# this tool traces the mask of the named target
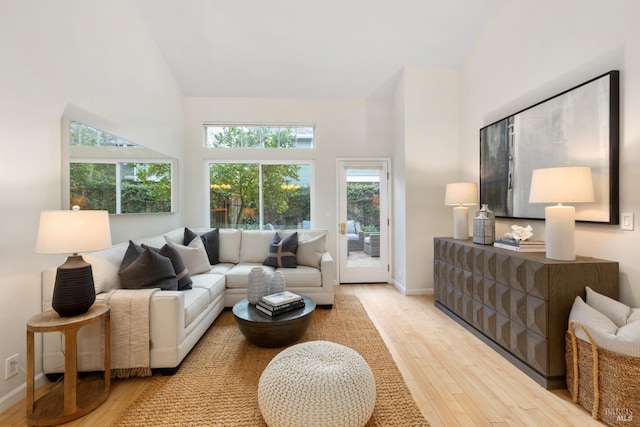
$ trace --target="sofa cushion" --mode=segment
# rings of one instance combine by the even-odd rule
[[[275,268],[269,266],[265,266],[260,263],[243,263],[233,266],[226,274],[226,288],[248,288],[248,278],[252,268],[259,267],[263,269],[268,277],[275,271]]]
[[[304,287],[318,287],[322,286],[322,276],[320,270],[314,267],[299,265],[297,269],[283,268],[277,270],[284,274],[287,287],[291,288]]]
[[[215,265],[214,265],[210,271],[210,273],[220,274],[224,275],[230,271],[236,264],[230,263],[219,263]]]
[[[619,327],[625,325],[629,316],[631,313],[631,308],[628,306],[614,299],[596,292],[587,286],[586,289],[586,303],[593,308],[606,316],[611,320]]]
[[[142,244],[141,246],[144,248],[148,247],[149,249],[158,253],[163,256],[167,257],[172,263],[178,284],[178,290],[184,290],[191,289],[192,285],[192,280],[188,270],[182,257],[176,249],[165,243],[160,249]]]
[[[275,234],[269,246],[269,251],[267,257],[264,261],[264,265],[275,267],[293,268],[297,268],[296,255],[298,244],[298,234],[296,232],[287,236],[283,239],[279,234]]]
[[[219,263],[219,248],[220,244],[219,237],[219,229],[217,228],[206,232],[202,234],[198,234],[186,227],[185,226],[184,233],[184,244],[187,245],[195,238],[200,237],[204,243],[205,249],[207,253],[210,265],[214,265]]]
[[[184,232],[184,227],[180,227],[172,230],[168,232],[161,235],[154,236],[148,237],[143,238],[134,242],[140,245],[145,244],[152,247],[161,248],[166,242],[167,237],[172,241],[182,243],[182,240]]]
[[[129,289],[154,288],[159,288],[163,290],[177,290],[178,286],[175,272],[171,261],[166,257],[152,250],[148,247],[143,248],[130,241],[129,245],[123,259],[119,273],[122,289]]]
[[[298,241],[298,245],[296,255],[297,264],[318,268],[320,268],[320,264],[323,253],[326,247],[327,235],[323,234],[313,237],[307,233],[302,233]]]
[[[193,275],[209,271],[211,267],[209,261],[204,245],[201,239],[194,239],[186,246],[171,240],[165,236],[166,242],[180,253],[185,263],[190,274]]]
[[[238,229],[220,229],[219,237],[220,241],[219,262],[224,263],[231,263],[236,264],[240,262],[240,250],[242,234],[242,230]]]
[[[128,243],[121,243],[104,250],[83,254],[84,260],[92,266],[92,270],[94,281],[95,293],[110,292],[110,291],[121,287],[120,278],[118,274],[122,260],[128,247]]]
[[[209,300],[211,304],[218,298],[224,294],[225,290],[225,276],[220,274],[212,273],[203,273],[193,277],[193,287],[200,288],[208,290],[209,294]]]
[[[210,302],[210,294],[208,290],[200,287],[195,287],[184,292],[184,298],[185,310],[184,315],[185,327],[189,326],[198,316],[201,313],[206,309]]]
[[[240,263],[263,263],[268,253],[269,246],[276,233],[270,230],[243,230],[240,252]]]

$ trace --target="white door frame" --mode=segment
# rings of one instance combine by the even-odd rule
[[[390,268],[391,262],[390,246],[391,238],[390,214],[391,210],[390,199],[391,201],[390,168],[391,162],[389,158],[337,158],[337,194],[336,209],[338,222],[336,229],[338,276],[339,283],[388,283],[391,276]],[[341,233],[341,224],[345,224],[347,220],[346,197],[346,175],[345,171],[350,168],[377,169],[381,170],[380,195],[380,267],[349,267],[347,262],[348,256],[346,234]]]

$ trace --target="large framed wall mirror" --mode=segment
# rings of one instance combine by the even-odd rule
[[[67,152],[67,167],[63,166],[63,192],[62,209],[68,209],[76,204],[82,209],[106,210],[111,214],[135,214],[168,213],[174,212],[176,193],[176,177],[177,160],[98,128],[64,115],[62,122],[62,137],[63,153]]]

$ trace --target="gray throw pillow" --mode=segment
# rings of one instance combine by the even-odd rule
[[[274,267],[297,268],[296,255],[298,243],[298,233],[296,232],[282,239],[278,233],[275,234],[269,246],[269,252],[267,257],[263,263],[265,265]]]
[[[183,259],[179,252],[174,248],[166,244],[159,249],[142,244],[143,248],[149,247],[149,249],[158,253],[163,256],[167,257],[171,262],[175,273],[178,285],[178,290],[185,290],[192,289],[192,281],[189,272]]]
[[[168,258],[148,248],[143,248],[130,241],[129,245],[121,263],[119,274],[122,289],[129,289],[158,288],[164,290],[177,290],[178,286],[175,271],[171,262]]]

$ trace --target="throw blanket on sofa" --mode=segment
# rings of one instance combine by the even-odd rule
[[[159,289],[119,289],[110,292],[105,298],[105,302],[110,305],[111,315],[111,378],[127,378],[133,376],[151,376],[149,349],[150,349],[149,307],[151,296]]]

